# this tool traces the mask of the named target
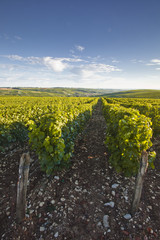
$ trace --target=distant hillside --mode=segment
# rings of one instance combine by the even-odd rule
[[[109,93],[117,92],[121,91],[120,89],[114,90],[116,89],[96,89],[70,88],[22,88],[16,87],[18,88],[0,88],[0,96],[24,96],[43,97],[52,97],[56,96],[63,97],[89,97],[93,96],[93,97],[97,96],[101,96],[106,94]]]
[[[152,98],[159,99],[160,97],[160,90],[131,90],[127,91],[124,91],[112,93],[106,94],[107,97],[128,98]]]

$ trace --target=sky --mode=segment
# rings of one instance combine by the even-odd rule
[[[160,0],[0,0],[0,87],[68,87],[118,89],[160,89]]]

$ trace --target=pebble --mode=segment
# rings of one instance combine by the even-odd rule
[[[44,202],[40,202],[39,206],[42,207],[44,204]]]
[[[46,231],[45,230],[45,228],[44,227],[40,227],[40,232]]]
[[[116,183],[112,185],[112,188],[115,189],[120,185],[118,184],[116,184]]]
[[[76,192],[81,192],[81,188],[77,186],[75,189]]]
[[[132,218],[130,214],[126,214],[125,216],[124,214],[124,218],[128,220]]]
[[[65,198],[63,198],[59,199],[63,202],[65,201]]]
[[[128,196],[124,196],[125,200],[128,201]]]
[[[109,216],[108,215],[104,215],[103,220],[103,224],[105,228],[109,228],[109,220],[108,222]]]
[[[85,193],[87,193],[87,190],[85,189],[82,191]]]
[[[112,191],[112,195],[115,196],[115,191]]]
[[[29,212],[31,215],[34,211],[35,210],[30,210]]]
[[[76,179],[75,184],[78,185],[78,180],[77,181]]]
[[[57,238],[59,234],[57,231],[54,235],[55,238]]]
[[[104,206],[109,206],[113,208],[115,204],[115,203],[111,201],[112,202],[106,203],[105,202]]]
[[[52,226],[55,227],[57,226],[57,223],[53,223]]]
[[[59,180],[59,176],[54,176],[54,179]]]
[[[150,217],[149,216],[146,220],[147,224],[150,220]]]
[[[55,204],[55,200],[53,200],[52,199],[51,204]]]
[[[97,226],[101,226],[102,224],[103,223],[99,222],[98,221]]]

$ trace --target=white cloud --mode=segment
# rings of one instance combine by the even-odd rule
[[[80,62],[84,61],[85,63],[85,60],[81,59],[76,56],[72,58],[54,58],[49,56],[40,58],[41,57],[36,57],[32,56],[28,57],[24,57],[17,55],[2,55],[2,57],[5,57],[11,60],[28,62],[30,64],[45,64],[46,66],[46,62],[52,65],[53,62],[53,65],[60,62]]]
[[[85,48],[85,47],[78,45],[75,46],[78,51],[82,52]]]
[[[156,64],[150,63],[145,64],[148,66],[154,66]]]
[[[84,78],[88,78],[90,77],[95,78],[96,75],[98,75],[100,79],[104,74],[105,76],[112,72],[121,72],[122,70],[114,66],[110,65],[103,64],[99,63],[88,63],[86,64],[82,64],[78,66],[72,66],[71,71],[74,74],[78,77]]]
[[[56,58],[62,61],[73,62],[80,62],[84,61],[84,60],[77,57],[75,58]]]
[[[42,59],[38,57],[30,56],[31,57],[24,58],[24,61],[28,62],[30,64],[34,64],[32,65],[37,64],[42,64]]]
[[[107,88],[108,79],[111,79],[111,75],[109,75],[113,72],[118,72],[123,70],[117,68],[117,67],[110,65],[95,63],[91,63],[89,64],[82,64],[78,66],[74,66],[71,70],[71,71],[73,74],[73,80],[74,78],[76,83],[77,82],[81,83],[82,87],[84,86],[92,88],[92,87],[95,88],[105,87]]]
[[[81,87],[94,87],[92,88],[101,87],[108,87],[107,83],[108,84],[113,76],[119,75],[122,70],[115,66],[103,63],[99,56],[95,57],[93,62],[93,58],[81,58],[77,56],[73,57],[69,57],[55,58],[50,56],[38,57],[31,56],[27,57],[23,57],[18,55],[6,55],[1,57],[5,57],[17,63],[13,64],[8,63],[4,66],[0,65],[2,69],[4,79],[10,79],[11,82],[10,85],[13,85],[14,81],[16,86],[41,86],[43,82],[43,86],[49,87],[57,86],[74,87],[72,86]],[[37,82],[40,78],[42,82]],[[21,75],[17,75],[19,72]]]
[[[100,73],[108,73],[113,72],[117,71],[115,72],[119,71],[123,71],[122,70],[117,68],[117,67],[110,65],[103,64],[99,63],[92,63],[94,64],[90,64],[89,63],[88,68],[92,69],[92,70],[97,72]]]
[[[149,63],[145,64],[148,66],[153,66],[160,65],[160,59],[151,59]]]
[[[160,59],[152,59],[151,62],[152,63],[156,65],[160,65]]]
[[[67,68],[67,64],[63,62],[63,59],[54,59],[50,57],[44,57],[43,59],[44,65],[56,72],[61,72],[65,69]]]
[[[85,79],[90,78],[94,76],[95,78],[95,73],[92,71],[88,69],[82,69],[81,72],[82,79],[83,77]]]
[[[19,61],[26,62],[30,64],[41,64],[42,63],[42,59],[41,58],[32,56],[28,57],[24,57],[17,55],[5,55],[3,56],[11,60]]]
[[[85,63],[85,60],[78,58],[56,58],[48,57],[44,57],[43,60],[44,65],[56,72],[62,72],[66,69],[70,69],[74,67],[74,65],[69,64],[71,63],[77,63],[82,62],[84,61]]]
[[[4,55],[4,57],[9,58],[7,59],[13,60],[24,61],[24,58],[18,55]]]

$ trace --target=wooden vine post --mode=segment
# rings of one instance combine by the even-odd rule
[[[25,218],[26,200],[27,187],[28,179],[29,170],[30,162],[30,157],[29,153],[23,153],[20,159],[19,170],[19,177],[17,185],[17,197],[16,214],[17,222],[20,223]]]
[[[131,214],[134,215],[137,210],[138,209],[141,196],[143,184],[145,174],[147,170],[148,166],[148,153],[144,150],[142,151],[140,167],[138,173],[136,181],[134,193],[133,198],[132,206],[131,210]]]

